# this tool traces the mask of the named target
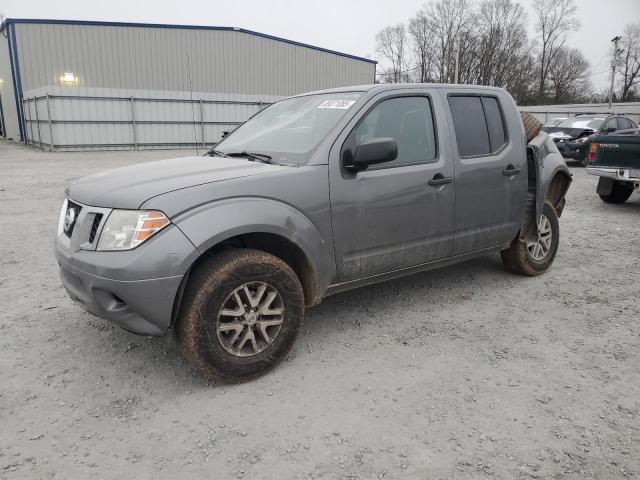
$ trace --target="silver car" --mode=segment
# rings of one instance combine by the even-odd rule
[[[413,84],[398,85],[386,84],[335,89],[296,96],[267,107],[227,136],[205,156],[165,160],[112,170],[78,180],[68,187],[60,215],[56,251],[62,282],[71,298],[91,313],[139,335],[163,335],[173,329],[186,356],[206,379],[231,382],[249,380],[271,369],[286,355],[295,341],[305,310],[334,293],[500,251],[508,270],[526,275],[537,275],[549,269],[558,248],[560,216],[571,177],[553,142],[543,132],[529,142],[514,102],[505,90],[486,87]]]

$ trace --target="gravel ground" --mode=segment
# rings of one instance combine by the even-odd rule
[[[552,270],[538,278],[519,278],[504,271],[498,256],[489,256],[456,266],[337,295],[309,310],[294,352],[272,373],[247,385],[205,386],[177,356],[173,338],[141,338],[118,329],[82,311],[67,298],[59,282],[53,252],[53,238],[65,183],[76,177],[108,168],[185,154],[180,152],[45,153],[1,142],[0,155],[0,479],[63,478],[261,478],[433,479],[499,478],[640,478],[640,281],[640,194],[622,206],[604,205],[595,194],[596,179],[577,167],[561,224],[560,250]]]

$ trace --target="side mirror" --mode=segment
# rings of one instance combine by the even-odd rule
[[[608,127],[605,131],[608,133],[612,133],[616,131],[616,128],[614,127]]]
[[[365,169],[372,165],[391,161],[396,159],[398,155],[398,149],[396,140],[392,138],[372,138],[357,146],[350,162],[345,163],[345,167],[350,170],[359,171]]]

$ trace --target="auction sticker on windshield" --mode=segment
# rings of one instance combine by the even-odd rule
[[[351,107],[355,102],[355,100],[337,99],[333,99],[329,100],[326,100],[316,108],[323,109],[347,109]]]

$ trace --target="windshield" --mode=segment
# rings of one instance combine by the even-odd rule
[[[605,119],[604,117],[582,116],[568,118],[557,125],[558,127],[575,128],[586,128],[595,130],[599,129]]]
[[[286,99],[264,109],[235,130],[216,145],[215,151],[225,154],[241,152],[254,152],[268,154],[277,163],[298,163],[307,159],[309,152],[315,148],[353,105],[363,93],[360,92],[344,92],[303,96]]]
[[[563,121],[566,120],[566,117],[562,118],[557,118],[550,120],[542,126],[547,127],[551,127],[556,126]]]

